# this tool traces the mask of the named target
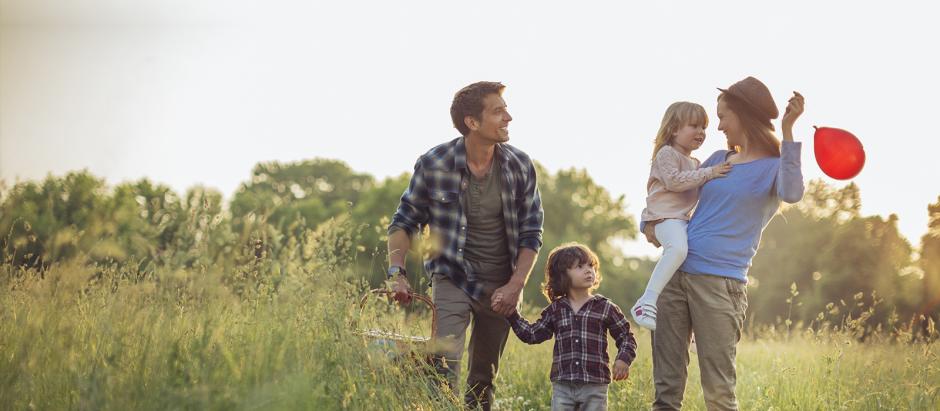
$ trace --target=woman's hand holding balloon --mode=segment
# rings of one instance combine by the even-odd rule
[[[783,139],[787,141],[793,141],[793,136],[792,129],[795,122],[804,111],[804,97],[798,92],[794,91],[794,96],[790,98],[782,119],[782,125]]]

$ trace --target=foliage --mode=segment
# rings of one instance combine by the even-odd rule
[[[259,285],[278,288],[288,273],[326,251],[317,248],[330,225],[350,226],[355,235],[335,240],[329,247],[341,247],[351,260],[340,263],[375,288],[384,282],[386,228],[411,175],[403,174],[378,181],[335,160],[318,159],[293,163],[260,163],[227,206],[219,192],[198,186],[179,196],[167,187],[145,179],[108,188],[103,180],[83,171],[0,187],[0,258],[10,266],[47,269],[56,263],[81,257],[103,266],[115,264],[136,269],[136,276],[147,277],[165,269],[217,270],[238,295]],[[750,275],[748,321],[758,324],[781,324],[787,320],[809,324],[831,304],[852,300],[857,293],[876,296],[872,300],[892,309],[875,313],[872,322],[887,325],[889,321],[910,321],[922,316],[940,319],[940,201],[929,206],[930,230],[921,240],[919,254],[897,231],[897,217],[861,216],[861,190],[853,183],[838,189],[819,181],[811,181],[803,202],[782,209],[766,229]],[[544,277],[544,264],[550,249],[566,241],[580,241],[599,253],[604,279],[599,291],[623,306],[631,304],[642,292],[655,260],[625,256],[617,245],[637,235],[636,220],[625,212],[625,197],[615,197],[595,182],[585,170],[566,169],[551,173],[536,165],[545,214],[544,244],[525,291],[525,300],[537,305],[545,303],[539,289]],[[419,292],[428,292],[422,271],[420,239],[416,239],[407,264]],[[797,305],[787,304],[792,284],[796,284],[802,295]]]

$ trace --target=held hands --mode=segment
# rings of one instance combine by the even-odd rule
[[[613,379],[617,381],[622,380],[626,380],[629,376],[629,365],[625,362],[621,360],[617,359],[614,364],[613,371]]]
[[[491,309],[503,316],[509,316],[515,311],[520,299],[523,287],[510,281],[509,283],[495,290],[491,298]]]

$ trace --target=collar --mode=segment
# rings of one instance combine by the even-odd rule
[[[455,148],[454,160],[455,170],[458,171],[463,172],[463,170],[468,170],[466,145],[465,140],[465,135],[458,138]],[[504,150],[501,143],[496,143],[494,150],[494,161],[499,161],[501,168],[506,162]]]

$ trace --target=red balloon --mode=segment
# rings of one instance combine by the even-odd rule
[[[857,137],[848,131],[836,128],[822,127],[817,127],[814,136],[814,149],[816,160],[823,172],[834,179],[845,180],[855,177],[863,168],[865,161],[865,152]]]

